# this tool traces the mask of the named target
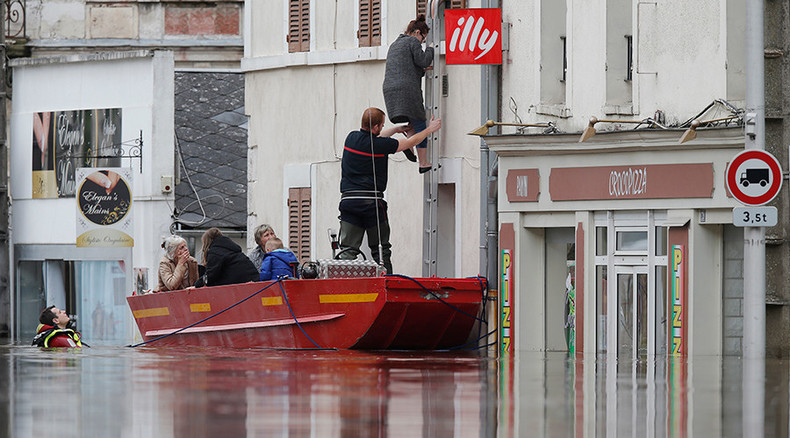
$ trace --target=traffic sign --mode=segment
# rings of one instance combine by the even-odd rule
[[[761,149],[749,149],[741,152],[730,162],[725,173],[727,187],[730,192],[737,200],[746,205],[755,206],[766,204],[775,198],[781,189],[782,181],[782,171],[779,163],[773,155]]]
[[[740,227],[745,227],[749,226],[756,227],[764,227],[775,226],[778,221],[778,213],[776,207],[769,206],[767,207],[737,207],[733,209],[733,225]]]

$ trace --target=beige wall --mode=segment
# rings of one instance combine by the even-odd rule
[[[359,129],[361,113],[369,105],[385,109],[381,90],[388,44],[401,33],[412,16],[411,10],[392,0],[383,2],[384,40],[378,48],[358,48],[356,39],[357,19],[356,1],[342,0],[335,2],[311,1],[311,52],[289,54],[285,43],[286,1],[247,2],[250,32],[242,67],[246,74],[246,111],[250,117],[249,156],[248,225],[250,229],[260,223],[272,224],[279,236],[287,236],[287,213],[285,201],[289,184],[308,184],[312,189],[312,259],[331,257],[326,230],[338,227],[340,163],[345,138],[350,131]],[[452,66],[447,70],[450,94],[442,100],[443,140],[438,154],[448,163],[440,172],[440,183],[452,183],[455,187],[456,232],[454,237],[456,276],[478,275],[480,190],[479,171],[479,139],[465,134],[480,125],[480,66]],[[423,182],[415,164],[406,161],[402,154],[390,157],[387,197],[392,234],[394,268],[398,273],[421,275],[422,240]],[[292,172],[308,175],[295,177]]]

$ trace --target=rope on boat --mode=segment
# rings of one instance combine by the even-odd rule
[[[285,301],[290,313],[296,324],[300,330],[304,335],[318,350],[330,350],[321,347],[305,332],[295,315],[290,304],[285,291],[282,284],[282,277],[279,277],[277,283],[278,283],[283,297]]]
[[[477,345],[480,341],[489,337],[497,332],[496,328],[482,336],[480,336],[476,339],[457,346],[446,348],[450,351],[457,350],[474,350],[484,348],[492,344],[483,345],[483,346]],[[467,346],[473,344],[478,346],[471,348],[464,348]]]
[[[487,325],[487,321],[476,316],[474,316],[445,301],[442,298],[415,279],[411,277],[405,275],[399,274],[389,274],[385,277],[397,277],[409,280],[415,283],[435,298],[447,306],[475,320]],[[482,284],[482,278],[481,281]]]
[[[488,281],[485,277],[478,276],[466,278],[474,278],[480,281],[481,288],[482,310],[482,318],[473,316],[466,312],[447,302],[414,278],[399,274],[392,274],[387,277],[398,277],[410,280],[415,283],[431,295],[447,306],[481,323],[478,328],[478,338],[457,346],[448,348],[447,351],[466,349],[465,347],[471,344],[476,344],[489,337],[497,331],[497,328],[482,336],[482,325],[488,326],[486,307],[487,303],[486,294]],[[477,346],[473,348],[467,348],[470,350],[485,348],[494,344],[488,344],[481,346]]]
[[[156,338],[141,342],[137,344],[126,346],[133,348],[166,338],[173,335],[177,334],[217,316],[241,304],[252,298],[256,295],[267,289],[275,284],[281,284],[283,278],[279,278],[276,283],[272,283],[266,286],[238,302],[218,312],[203,319],[168,334],[160,336]]]

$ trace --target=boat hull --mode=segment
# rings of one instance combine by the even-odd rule
[[[144,341],[151,345],[194,346],[217,346],[235,348],[275,348],[292,349],[315,348],[358,349],[444,349],[465,344],[482,306],[483,288],[481,279],[410,278],[402,277],[365,277],[361,278],[298,280],[261,282],[191,289],[126,297]]]

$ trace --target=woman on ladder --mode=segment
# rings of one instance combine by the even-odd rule
[[[383,88],[383,92],[387,113],[392,123],[409,123],[410,128],[405,134],[409,137],[426,129],[426,113],[423,99],[422,80],[426,69],[433,63],[434,51],[432,47],[428,47],[423,51],[422,45],[430,30],[425,20],[425,16],[421,14],[407,26],[406,32],[400,35],[390,46],[387,56]],[[416,146],[419,163],[419,173],[425,173],[431,169],[431,164],[427,159],[427,136]],[[415,156],[408,148],[404,153],[411,161],[415,161]]]

